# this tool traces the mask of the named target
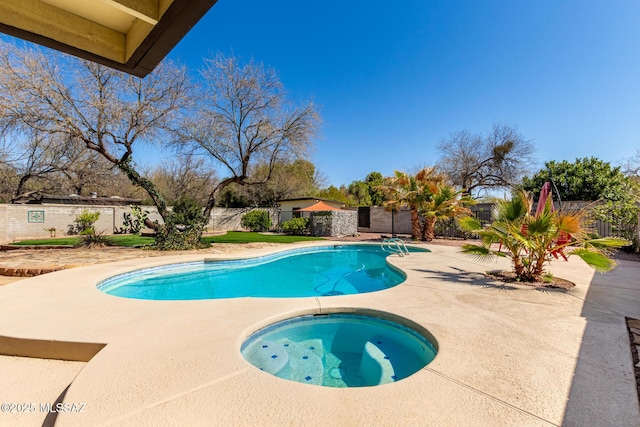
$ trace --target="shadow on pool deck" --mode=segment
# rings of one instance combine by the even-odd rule
[[[496,289],[502,291],[516,291],[523,290],[523,288],[515,287],[505,283],[494,280],[481,273],[475,272],[469,272],[455,267],[449,266],[455,272],[449,272],[424,269],[415,269],[413,270],[422,273],[427,273],[424,278],[430,279],[434,278],[448,282],[468,285],[473,287],[490,288]]]
[[[640,318],[640,283],[637,279],[640,275],[640,263],[631,261],[620,261],[620,267],[604,275],[598,274],[594,275],[585,299],[581,315],[586,319],[586,325],[564,415],[563,426],[640,426],[638,396],[628,333],[625,317]]]

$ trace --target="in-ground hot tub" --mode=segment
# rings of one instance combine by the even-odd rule
[[[320,314],[299,316],[272,324],[252,334],[242,345],[241,352],[246,360],[261,370],[281,378],[303,383],[333,387],[354,387],[373,386],[396,382],[417,372],[433,360],[437,352],[435,340],[428,333],[420,334],[413,328],[406,326],[404,321],[398,317],[396,322],[376,315],[338,312],[330,314]]]

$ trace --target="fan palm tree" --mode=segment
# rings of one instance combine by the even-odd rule
[[[387,195],[386,207],[395,210],[402,206],[406,206],[410,209],[412,228],[412,239],[417,240],[433,240],[434,236],[435,224],[438,219],[456,217],[470,212],[465,207],[473,202],[467,197],[460,199],[460,192],[456,192],[453,187],[447,184],[445,175],[439,173],[435,167],[425,167],[413,175],[395,170],[394,176],[385,180],[385,184],[382,188]]]
[[[533,201],[529,193],[522,191],[513,196],[511,200],[500,200],[493,208],[493,222],[484,228],[476,218],[464,217],[457,222],[464,231],[478,234],[480,238],[480,245],[466,244],[461,250],[482,260],[489,260],[499,257],[509,257],[512,262],[514,271],[519,281],[532,282],[541,281],[544,273],[544,262],[561,255],[565,258],[572,255],[577,255],[590,266],[601,272],[611,270],[616,264],[607,254],[607,249],[628,245],[628,241],[616,238],[591,238],[589,212],[585,209],[573,212],[564,212],[554,211],[550,197],[543,210],[537,215],[531,213]],[[568,247],[573,249],[569,252],[563,252]]]
[[[380,188],[386,194],[387,199],[383,204],[387,209],[395,211],[404,206],[408,207],[411,215],[412,233],[412,239],[419,240],[421,228],[419,210],[420,198],[422,197],[421,184],[416,177],[401,171],[394,171],[394,177],[385,178],[384,183]]]
[[[432,182],[425,183],[424,191],[425,196],[420,207],[420,212],[424,219],[422,231],[422,236],[423,240],[430,241],[435,238],[435,225],[438,220],[444,220],[472,214],[468,207],[475,202],[468,196],[461,197],[463,192],[457,190],[446,182]]]

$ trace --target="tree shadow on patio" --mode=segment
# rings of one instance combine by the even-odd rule
[[[496,289],[500,291],[515,291],[520,289],[503,282],[498,281],[489,277],[482,273],[475,272],[471,272],[452,266],[447,267],[454,271],[450,272],[438,270],[422,269],[413,269],[413,271],[430,274],[427,276],[422,276],[427,279],[438,279],[450,283],[463,284],[475,287]]]

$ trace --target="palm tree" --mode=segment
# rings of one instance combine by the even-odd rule
[[[435,225],[438,220],[446,220],[452,218],[456,218],[465,215],[470,215],[471,211],[467,208],[475,202],[468,196],[461,197],[463,191],[456,191],[454,187],[443,181],[441,182],[429,182],[425,184],[424,191],[425,195],[420,208],[420,212],[424,219],[422,233],[423,240],[430,241],[435,238]]]
[[[418,210],[422,193],[419,182],[416,177],[400,171],[394,171],[394,176],[385,178],[384,183],[380,188],[387,196],[387,200],[383,205],[388,209],[395,211],[404,206],[408,206],[411,215],[412,231],[412,239],[419,240],[421,228],[419,210]]]
[[[387,178],[382,189],[386,192],[388,199],[385,203],[386,208],[396,210],[402,206],[408,206],[411,215],[412,229],[412,239],[417,240],[434,240],[435,223],[438,219],[451,218],[470,213],[466,206],[472,203],[470,197],[459,198],[461,192],[456,192],[453,187],[447,184],[445,175],[438,172],[435,167],[425,167],[413,175],[404,172],[396,171],[394,177]]]
[[[532,214],[533,199],[525,190],[513,195],[511,200],[499,200],[493,210],[493,222],[484,228],[476,218],[464,217],[457,222],[464,231],[478,234],[481,241],[479,245],[467,244],[462,247],[463,252],[473,255],[482,260],[490,260],[496,257],[509,257],[512,261],[514,271],[519,281],[534,282],[541,281],[544,271],[544,263],[553,257],[577,255],[596,270],[604,272],[610,270],[615,266],[615,262],[607,256],[606,249],[628,245],[628,241],[616,238],[591,238],[589,212],[585,209],[573,212],[561,212],[553,210],[551,198],[548,199],[544,209],[538,215]],[[564,250],[570,247],[574,250],[565,253]]]

